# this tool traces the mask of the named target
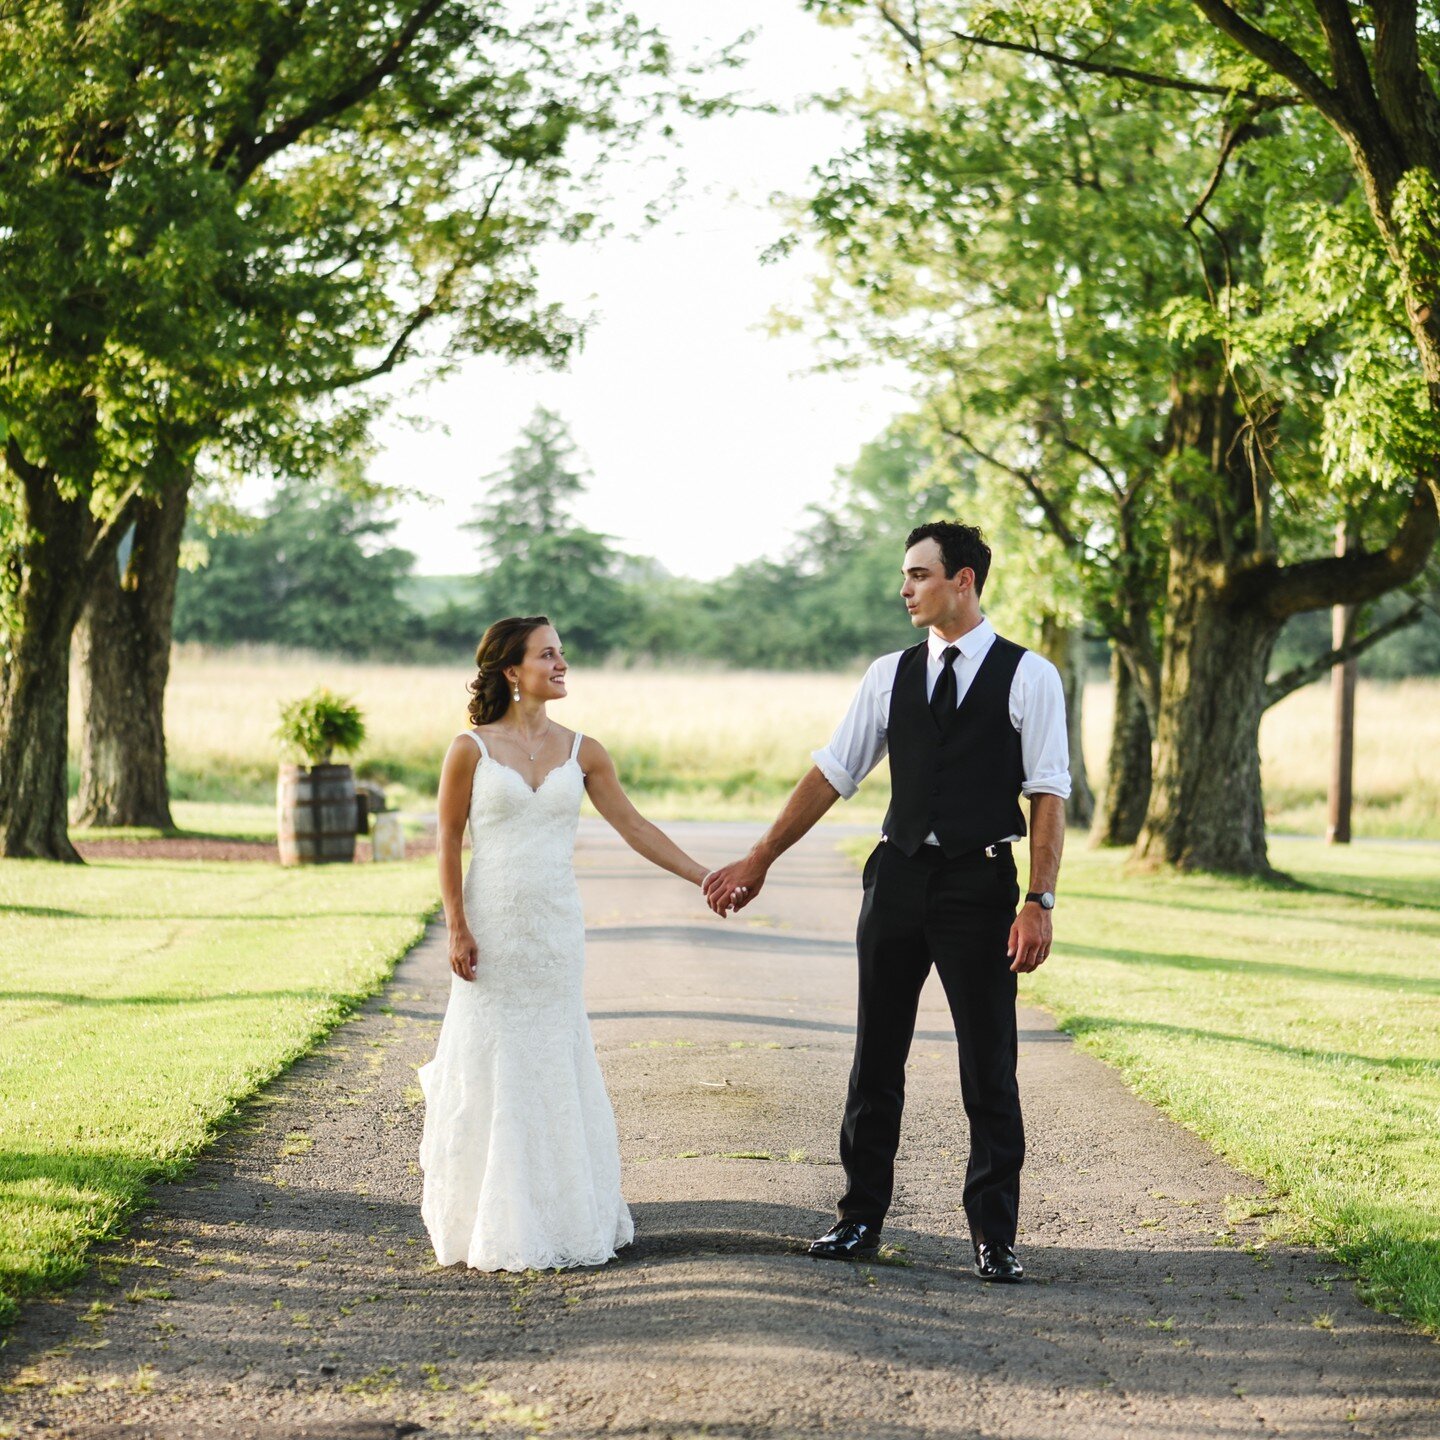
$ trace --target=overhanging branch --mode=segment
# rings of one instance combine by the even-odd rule
[[[1277,37],[1253,24],[1242,16],[1225,0],[1191,0],[1196,8],[1216,29],[1267,65],[1276,74],[1291,84],[1300,95],[1341,129],[1343,118],[1337,95],[1300,55]]]
[[[305,388],[301,393],[324,394],[361,385],[384,376],[394,370],[409,354],[410,342],[418,331],[437,313],[437,301],[432,301],[421,305],[403,325],[384,356],[373,365],[334,377],[328,377]]]
[[[1340,604],[1364,604],[1414,579],[1422,570],[1435,547],[1440,530],[1440,498],[1427,480],[1414,485],[1404,517],[1384,549],[1302,561],[1281,567],[1270,562],[1234,577],[1237,599],[1250,591],[1276,620],[1285,620],[1296,614]]]
[[[410,342],[424,325],[449,309],[452,289],[470,267],[466,264],[458,262],[449,268],[437,283],[429,299],[420,305],[402,325],[383,357],[371,366],[316,381],[297,392],[304,394],[323,394],[357,386],[382,377],[395,369],[410,354]]]
[[[882,18],[922,60],[925,55],[925,50],[917,30],[911,29],[896,15],[892,6],[883,0],[879,0],[877,8]]]
[[[1222,135],[1222,142],[1213,173],[1203,192],[1186,218],[1183,229],[1191,230],[1196,220],[1203,217],[1207,206],[1217,191],[1223,177],[1229,158],[1244,136],[1247,129],[1263,112],[1260,106],[1251,106],[1241,118],[1233,124],[1227,124]]]
[[[1143,71],[1131,67],[1072,56],[1037,45],[999,39],[951,30],[954,42],[1032,56],[1071,69],[1137,83],[1154,88],[1170,89],[1186,93],[1242,98],[1273,108],[1299,103],[1295,97],[1258,91],[1245,87],[1232,87]]]
[[[429,22],[449,0],[422,0],[373,64],[337,91],[313,102],[267,132],[248,141],[236,154],[233,173],[235,185],[240,186],[271,157],[287,148],[317,126],[339,115],[372,95],[400,66],[408,52]]]
[[[1392,618],[1345,645],[1334,648],[1313,660],[1293,668],[1267,684],[1263,698],[1263,708],[1267,709],[1297,690],[1325,676],[1338,664],[1357,657],[1392,635],[1418,622],[1422,617],[1426,607],[1422,601],[1416,599],[1409,607]]]
[[[1057,423],[1056,439],[1062,448],[1082,458],[1097,468],[1105,477],[1118,499],[1126,493],[1126,487],[1121,484],[1115,473],[1109,465],[1086,446],[1070,437],[1062,421]]]
[[[1019,480],[1043,512],[1052,531],[1065,547],[1076,555],[1083,555],[1088,548],[1083,541],[1072,529],[1050,496],[1042,489],[1032,470],[1012,465],[980,447],[966,432],[951,424],[941,424],[942,430],[967,448],[975,456]]]

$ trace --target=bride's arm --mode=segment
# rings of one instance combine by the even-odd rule
[[[666,834],[640,814],[623,790],[611,758],[599,742],[588,736],[583,739],[578,757],[585,776],[587,792],[596,809],[633,850],[658,866],[698,886],[709,872],[673,842]]]
[[[480,753],[474,743],[458,735],[446,753],[439,786],[437,852],[441,893],[448,934],[448,958],[452,971],[466,981],[474,981],[477,956],[476,943],[469,928],[464,909],[461,867],[461,853],[465,828],[468,820],[471,788]]]

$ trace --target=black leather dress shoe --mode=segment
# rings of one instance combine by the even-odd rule
[[[1005,1245],[991,1245],[980,1243],[975,1246],[975,1272],[982,1280],[1005,1283],[1018,1283],[1023,1279],[1024,1270],[1012,1247]]]
[[[818,1258],[851,1259],[876,1253],[879,1246],[880,1227],[863,1222],[841,1221],[809,1245],[808,1254]]]

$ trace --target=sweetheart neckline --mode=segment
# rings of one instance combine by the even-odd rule
[[[538,786],[532,788],[517,769],[497,760],[487,753],[481,757],[497,768],[515,775],[525,789],[532,795],[537,795],[556,774],[573,764],[578,765],[577,757],[571,756],[549,770]]]

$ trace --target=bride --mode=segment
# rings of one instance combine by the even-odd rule
[[[565,696],[567,666],[558,635],[545,616],[506,618],[491,625],[478,646],[469,712],[473,728],[456,737],[445,756],[439,791],[439,869],[453,977],[436,1057],[418,1071],[427,1107],[419,1158],[424,1172],[422,1212],[439,1264],[508,1271],[602,1264],[633,1239],[633,1224],[620,1190],[620,1163],[614,1117],[597,1063],[583,999],[584,921],[571,861],[582,793],[638,854],[698,886],[708,873],[630,804],[605,747],[550,720],[546,705]],[[467,820],[473,855],[462,885],[460,852]]]

